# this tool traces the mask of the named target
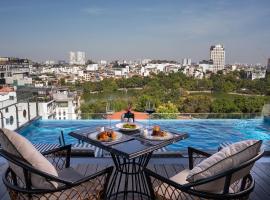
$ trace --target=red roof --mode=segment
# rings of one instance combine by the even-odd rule
[[[148,119],[148,114],[143,112],[138,112],[132,111],[133,114],[134,112],[134,116],[136,120],[141,120]],[[120,120],[122,115],[127,112],[124,110],[122,111],[116,112],[111,115],[108,115],[107,119],[111,119],[109,118],[116,120]]]
[[[2,87],[1,89],[0,87],[0,92],[12,92],[15,90],[13,88],[9,87]]]

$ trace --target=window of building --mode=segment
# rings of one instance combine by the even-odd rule
[[[9,96],[9,100],[14,100],[14,96]]]
[[[8,106],[6,109],[5,107],[5,112],[8,113],[9,111]]]
[[[26,118],[26,114],[27,114],[26,110],[23,110],[23,117]]]
[[[10,116],[9,121],[10,125],[13,125],[14,121],[14,117],[12,116]]]
[[[63,113],[64,117],[66,114],[65,110]]]

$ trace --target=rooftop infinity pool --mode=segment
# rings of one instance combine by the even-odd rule
[[[194,119],[190,120],[151,120],[151,124],[159,124],[163,129],[172,130],[180,132],[184,132],[189,134],[189,138],[168,146],[168,150],[173,151],[185,151],[188,146],[210,151],[212,150],[216,150],[221,142],[235,142],[248,139],[259,139],[264,141],[265,150],[270,151],[270,123],[263,122],[263,119]],[[58,143],[58,137],[62,130],[67,144],[78,142],[78,141],[68,135],[69,132],[77,129],[89,127],[95,130],[96,127],[109,126],[109,121],[105,120],[38,120],[20,130],[19,132],[33,143]],[[138,123],[147,124],[148,121],[138,121]],[[120,121],[112,121],[112,126],[118,122]]]

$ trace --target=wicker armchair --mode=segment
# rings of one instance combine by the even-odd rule
[[[65,199],[72,199],[81,200],[86,199],[88,200],[105,199],[105,193],[113,168],[114,167],[110,167],[91,175],[85,177],[77,172],[72,168],[70,166],[70,155],[71,147],[72,146],[68,145],[42,153],[50,162],[54,165],[58,172],[58,177],[45,173],[36,169],[28,163],[22,159],[1,149],[0,154],[9,161],[10,165],[12,164],[18,166],[22,168],[24,173],[24,180],[18,177],[14,171],[9,166],[3,177],[3,181],[7,188],[11,199],[21,200],[36,199],[48,200]],[[52,181],[58,183],[58,187],[54,189],[48,189],[34,188],[31,184],[31,176],[33,173],[47,179],[45,180]]]
[[[212,176],[208,178],[202,179],[191,183],[187,182],[183,184],[180,184],[170,179],[164,177],[148,169],[145,171],[148,182],[151,184],[150,191],[153,199],[174,200],[188,200],[201,199],[199,200],[208,199],[223,199],[221,200],[230,199],[239,200],[248,199],[250,194],[254,190],[255,183],[250,173],[247,174],[232,183],[232,177],[239,176],[242,172],[241,170],[247,169],[251,169],[256,160],[257,160],[264,154],[261,151],[259,154],[246,162],[234,168],[228,170],[222,173]],[[206,158],[212,155],[190,147],[188,148],[189,162],[189,169],[191,170],[194,166]],[[197,188],[205,184],[214,183],[219,181],[223,179],[223,191],[216,193],[198,190],[200,189]]]

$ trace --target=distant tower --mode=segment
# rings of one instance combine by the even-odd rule
[[[267,68],[267,72],[270,73],[270,58],[268,58]]]
[[[79,51],[77,53],[77,64],[81,65],[85,65],[86,61],[86,59],[85,52]]]
[[[71,65],[76,64],[76,59],[77,61],[76,57],[76,53],[71,51],[70,53],[69,51],[69,62]]]
[[[185,66],[190,66],[191,64],[191,59],[189,58],[184,58],[182,61],[182,65]]]
[[[215,73],[220,70],[223,70],[225,66],[225,50],[223,46],[224,45],[218,44],[217,45],[211,46],[210,51],[210,59],[213,60],[214,70],[213,69],[214,73]]]
[[[72,65],[74,64],[81,65],[85,65],[86,61],[86,59],[85,52],[79,51],[75,52],[71,51],[69,54],[69,61],[70,59],[69,63]]]

